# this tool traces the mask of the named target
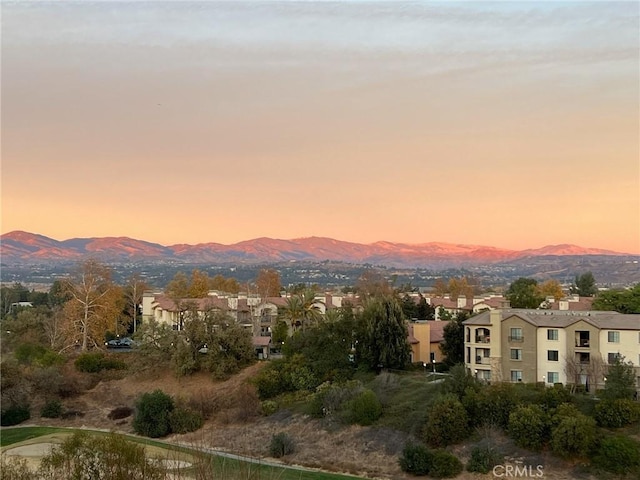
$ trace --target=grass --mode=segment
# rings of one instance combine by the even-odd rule
[[[404,375],[382,374],[368,385],[377,395],[384,407],[384,414],[375,425],[391,428],[413,434],[418,436],[420,427],[425,423],[430,404],[436,399],[441,390],[440,385],[429,383],[423,375]]]
[[[17,443],[43,436],[58,433],[66,433],[70,431],[64,428],[48,427],[14,427],[10,428],[4,428],[0,429],[0,447],[8,446]]]
[[[229,458],[195,448],[191,448],[150,439],[125,435],[128,440],[141,444],[162,449],[169,452],[186,454],[196,459],[197,464],[185,470],[185,474],[205,471],[211,476],[204,476],[201,478],[215,478],[269,480],[273,479],[284,480],[352,480],[357,477],[332,473],[298,469],[254,463],[233,458]],[[0,446],[4,447],[40,437],[60,433],[71,435],[80,429],[46,427],[14,427],[0,429]],[[91,434],[102,435],[108,435],[108,432],[88,430]]]

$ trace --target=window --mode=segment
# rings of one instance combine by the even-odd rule
[[[551,384],[554,384],[559,382],[559,373],[557,372],[548,372],[547,375],[547,382]]]
[[[558,352],[557,350],[548,350],[548,361],[558,361],[559,357]]]
[[[609,364],[613,364],[615,363],[617,358],[619,358],[619,353],[608,353],[608,362]]]
[[[557,341],[559,338],[557,329],[547,329],[547,339]]]
[[[509,341],[518,342],[524,341],[523,340],[522,328],[511,328],[510,331]]]
[[[620,332],[618,331],[609,331],[608,334],[608,342],[611,343],[619,343],[620,341]]]
[[[522,371],[518,370],[512,370],[511,373],[511,382],[522,382]]]
[[[522,360],[522,349],[510,349],[510,358],[513,360]]]

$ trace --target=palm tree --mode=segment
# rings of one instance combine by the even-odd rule
[[[287,299],[284,316],[289,321],[291,326],[294,331],[301,327],[304,329],[305,325],[309,325],[319,320],[322,316],[322,312],[320,307],[321,301],[316,300],[313,290],[305,290],[302,294],[292,296]]]

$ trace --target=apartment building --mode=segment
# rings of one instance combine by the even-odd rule
[[[616,356],[623,356],[625,360],[633,363],[636,373],[637,387],[640,391],[640,315],[628,315],[611,312],[509,309],[497,309],[482,313],[465,321],[465,362],[468,369],[479,379],[488,381],[532,382],[557,383],[579,385],[591,392],[603,387],[608,365],[613,362]]]

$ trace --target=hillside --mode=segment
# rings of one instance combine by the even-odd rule
[[[3,263],[11,265],[49,262],[50,263],[74,261],[91,256],[106,262],[140,261],[155,262],[177,262],[195,264],[255,264],[260,263],[337,261],[358,264],[368,264],[395,267],[451,268],[505,262],[545,256],[565,257],[602,256],[618,257],[626,254],[606,250],[569,245],[551,245],[540,248],[518,251],[488,246],[455,244],[434,242],[417,244],[396,243],[381,241],[370,244],[361,244],[320,237],[314,237],[285,240],[266,238],[259,238],[226,245],[215,243],[203,243],[195,245],[182,244],[166,246],[125,237],[77,238],[60,241],[29,232],[13,231],[0,236],[0,254]]]

